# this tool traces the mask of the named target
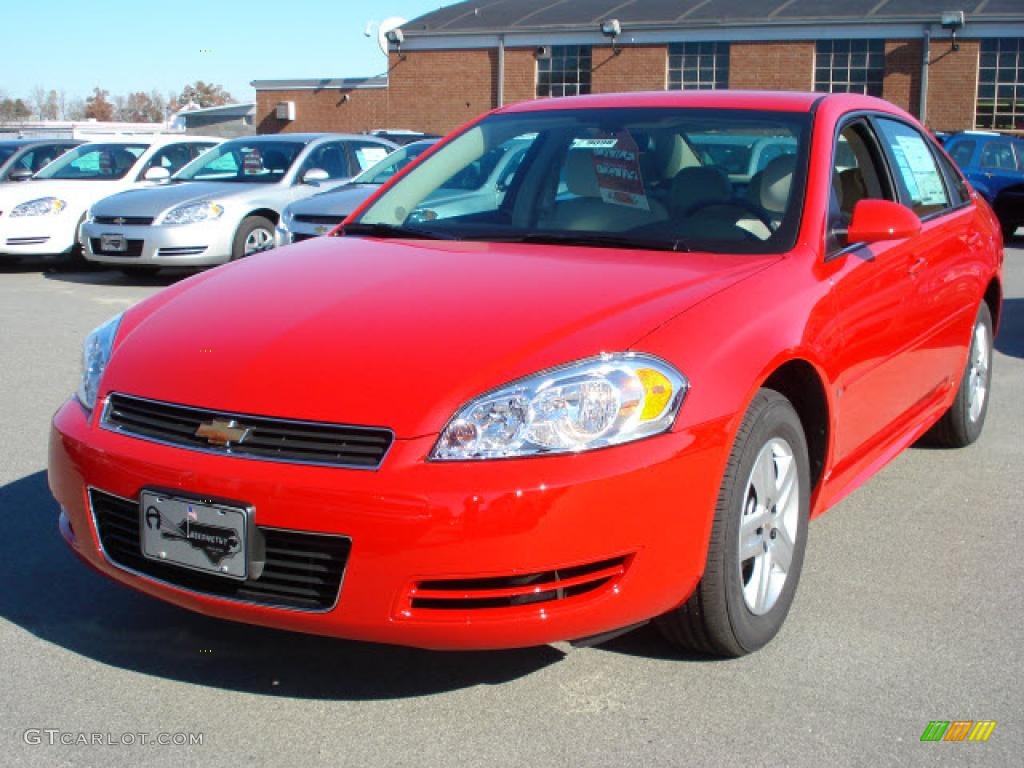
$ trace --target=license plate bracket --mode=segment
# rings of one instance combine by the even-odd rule
[[[127,240],[125,236],[120,234],[101,234],[100,241],[101,251],[106,252],[119,253],[123,253],[127,251]]]
[[[253,537],[254,520],[251,508],[211,500],[182,497],[153,490],[144,490],[140,495],[139,523],[142,554],[148,559],[230,579],[245,580],[249,577],[250,565],[249,547]]]

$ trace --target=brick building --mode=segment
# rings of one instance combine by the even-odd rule
[[[406,23],[391,42],[387,75],[364,79],[257,81],[257,131],[360,131],[385,127],[444,133],[486,110],[512,102],[551,95],[688,88],[745,88],[863,92],[884,97],[919,117],[934,130],[989,128],[1024,131],[1024,0],[759,0],[470,0],[447,6]]]

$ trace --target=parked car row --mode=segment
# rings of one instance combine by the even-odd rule
[[[394,142],[376,136],[333,134],[286,134],[242,138],[224,142],[217,138],[194,136],[130,136],[77,145],[40,169],[27,182],[0,186],[0,256],[27,256],[67,254],[133,271],[155,270],[165,266],[209,266],[274,246],[274,231],[283,208],[289,203],[336,186],[378,162],[398,147]]]

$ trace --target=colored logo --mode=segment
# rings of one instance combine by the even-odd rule
[[[997,725],[997,721],[930,721],[921,736],[920,741],[925,742],[948,741],[953,742],[974,741],[983,742],[988,740]]]
[[[195,433],[197,437],[204,438],[212,445],[224,446],[228,447],[243,442],[249,435],[251,430],[238,424],[238,422],[232,419],[227,421],[215,419],[208,422],[201,423]]]

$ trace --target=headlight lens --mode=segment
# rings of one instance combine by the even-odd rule
[[[576,452],[629,442],[669,430],[689,388],[685,376],[664,361],[643,353],[618,353],[587,359],[518,380],[473,400],[459,410],[441,433],[430,457],[437,460],[462,460],[513,457]]]
[[[109,361],[113,342],[123,315],[119,314],[98,327],[88,335],[83,345],[81,381],[77,393],[78,400],[90,411],[94,408],[102,376]]]
[[[18,205],[11,210],[10,217],[16,217],[49,215],[55,215],[61,213],[67,206],[66,202],[61,199],[53,197],[45,197],[26,202]]]
[[[217,219],[223,214],[224,208],[216,202],[205,200],[186,204],[173,209],[165,215],[162,223],[166,225],[180,225],[198,223]]]

